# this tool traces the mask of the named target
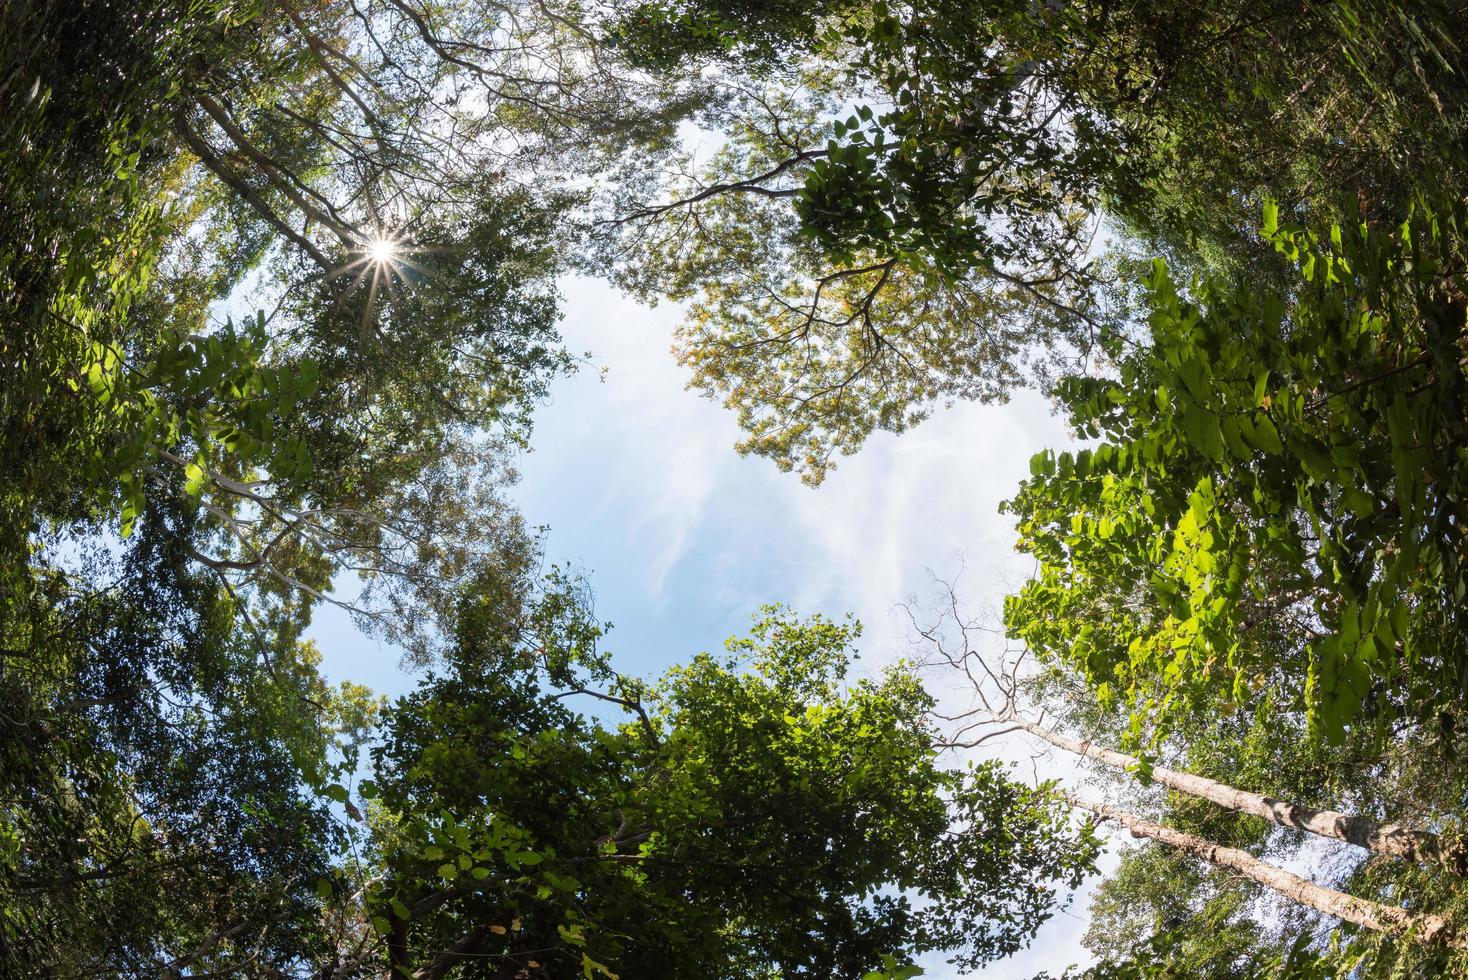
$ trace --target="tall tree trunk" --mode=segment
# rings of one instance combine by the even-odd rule
[[[1413,913],[1398,907],[1363,899],[1317,885],[1241,850],[1221,846],[1198,836],[1171,829],[1109,805],[1091,801],[1062,790],[1057,790],[1057,795],[1073,806],[1089,811],[1123,826],[1135,836],[1157,840],[1216,866],[1234,870],[1271,889],[1286,899],[1368,929],[1398,935],[1408,933],[1410,938],[1423,943],[1461,949],[1468,948],[1468,937],[1462,936],[1442,916]]]
[[[1282,826],[1346,842],[1385,855],[1415,862],[1435,863],[1456,874],[1468,874],[1468,848],[1460,841],[1442,839],[1436,834],[1330,810],[1318,810],[1244,790],[1208,778],[1156,766],[1151,771],[1152,780],[1175,791],[1209,801],[1233,811],[1252,815]],[[1004,720],[1062,749],[1118,769],[1129,770],[1139,765],[1137,757],[1098,746],[1087,740],[1074,739],[1030,721],[1015,717]]]

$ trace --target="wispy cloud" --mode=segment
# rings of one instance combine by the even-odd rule
[[[1042,398],[1024,394],[1004,406],[959,405],[899,437],[880,434],[814,491],[762,459],[740,459],[731,447],[740,436],[731,413],[685,389],[686,377],[667,350],[679,312],[674,306],[647,310],[596,281],[568,281],[565,332],[571,348],[593,352],[593,366],[556,386],[553,399],[538,412],[533,451],[523,459],[517,496],[530,523],[550,525],[549,558],[584,568],[598,597],[598,613],[617,624],[610,640],[623,670],[650,674],[743,630],[757,604],[781,599],[803,612],[854,613],[866,623],[862,665],[869,671],[908,651],[908,625],[897,604],[933,595],[934,577],[950,579],[962,569],[961,594],[976,611],[996,613],[1001,596],[1027,577],[1031,564],[1013,550],[1013,525],[997,508],[1027,474],[1030,455],[1069,438]],[[1049,922],[1031,950],[982,972],[985,980],[1009,980],[1088,959],[1077,941],[1084,930],[1084,901]],[[360,675],[364,641],[323,621],[319,634],[330,670]],[[930,978],[958,976],[937,958],[924,963]],[[1027,761],[1029,748],[1015,745],[1005,755]],[[394,694],[399,688],[376,672],[379,689]],[[962,698],[956,685],[939,696]]]
[[[563,385],[537,420],[536,451],[522,466],[526,479],[520,495],[532,520],[544,520],[554,526],[553,549],[611,556],[605,546],[619,544],[614,570],[599,560],[596,567],[637,583],[647,602],[659,608],[690,586],[675,569],[700,575],[696,587],[748,605],[751,600],[782,599],[802,608],[854,612],[868,621],[867,649],[881,658],[900,648],[902,633],[891,614],[895,603],[930,586],[930,572],[949,577],[965,555],[972,599],[995,601],[1007,583],[1023,576],[1026,563],[1012,551],[1012,525],[997,513],[999,501],[1013,493],[1034,451],[1067,439],[1043,398],[1024,394],[1005,406],[959,405],[898,438],[879,433],[859,455],[847,460],[815,491],[760,459],[738,459],[731,447],[739,435],[731,413],[685,389],[686,375],[666,352],[678,309],[641,307],[598,282],[569,282],[566,332],[572,348],[592,350],[606,380],[589,371]]]

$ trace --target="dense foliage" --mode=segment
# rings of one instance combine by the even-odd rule
[[[513,964],[533,976],[598,975],[689,977],[862,976],[893,952],[949,951],[966,963],[979,963],[1021,948],[1091,861],[1091,844],[1043,792],[1022,787],[993,763],[962,771],[940,767],[922,719],[930,700],[906,673],[843,685],[854,627],[771,609],[721,657],[701,653],[650,686],[617,676],[595,651],[596,631],[555,591],[526,613],[521,629],[505,633],[506,610],[480,601],[468,608],[446,670],[396,706],[376,758],[371,815],[382,878],[367,900],[395,962],[411,972],[451,949]],[[614,704],[626,720],[612,726],[578,714],[563,700],[571,695]]]
[[[1156,714],[1245,700],[1250,688],[1266,685],[1308,708],[1316,729],[1337,740],[1348,726],[1452,710],[1464,675],[1462,501],[1465,491],[1465,300],[1459,208],[1423,212],[1394,230],[1336,226],[1329,241],[1279,226],[1271,207],[1264,230],[1302,269],[1288,293],[1203,282],[1185,299],[1160,261],[1149,281],[1148,337],[1134,346],[1120,332],[1106,340],[1119,368],[1115,378],[1076,378],[1062,383],[1060,395],[1081,435],[1102,441],[1093,448],[1034,459],[1034,478],[1008,506],[1020,519],[1021,543],[1041,560],[1041,572],[1006,608],[1009,627],[1034,649],[1075,665],[1105,699],[1114,691]],[[1253,631],[1266,619],[1274,626],[1258,644]]]
[[[443,588],[474,564],[524,552],[527,536],[495,495],[505,473],[500,445],[545,379],[568,364],[555,346],[546,207],[510,191],[440,215],[421,237],[437,250],[471,246],[472,254],[425,263],[445,288],[391,303],[373,302],[377,285],[303,269],[278,249],[273,201],[293,191],[239,175],[250,141],[220,159],[220,185],[202,175],[214,154],[194,115],[213,108],[227,134],[248,102],[268,97],[308,112],[326,110],[296,50],[283,59],[272,40],[286,14],[254,3],[136,5],[98,2],[7,6],[3,35],[7,106],[3,143],[4,443],[0,627],[5,705],[3,947],[7,973],[140,973],[185,969],[194,950],[249,936],[258,957],[282,964],[305,962],[320,939],[303,881],[331,866],[340,837],[314,790],[350,761],[376,710],[369,694],[350,683],[328,691],[301,636],[316,600],[344,568],[380,575],[360,605],[388,635],[422,643]],[[218,304],[250,276],[278,298],[275,311],[225,319]],[[265,144],[279,161],[325,166],[321,141]],[[238,72],[267,77],[274,93],[235,85]],[[337,264],[351,264],[366,238],[339,243]]]
[[[622,233],[618,280],[643,295],[691,300],[676,348],[698,388],[734,408],[749,436],[739,445],[819,482],[837,454],[854,452],[874,430],[903,431],[945,400],[1002,398],[1018,384],[1072,370],[1093,350],[1097,330],[1114,319],[1093,254],[1103,206],[1113,223],[1189,260],[1270,279],[1283,269],[1256,240],[1257,208],[1269,194],[1323,223],[1359,207],[1374,220],[1401,220],[1420,172],[1461,190],[1462,4],[1256,2],[1137,5],[920,0],[910,3],[735,4],[694,2],[636,4],[612,37],[636,59],[659,66],[670,58],[731,71],[726,94],[704,114],[726,140],[716,154],[679,156],[671,182],[630,174],[611,224]]]

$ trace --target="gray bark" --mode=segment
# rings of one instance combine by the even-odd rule
[[[1380,854],[1413,862],[1435,863],[1456,874],[1468,874],[1468,848],[1459,840],[1445,840],[1437,834],[1331,810],[1319,810],[1244,790],[1207,778],[1162,767],[1152,768],[1152,780],[1175,791],[1206,800],[1233,811],[1256,816],[1274,824],[1346,842]],[[1035,723],[1013,717],[1006,721],[1064,750],[1124,771],[1137,767],[1139,760],[1134,756],[1098,746],[1087,740],[1073,739]]]
[[[1415,914],[1399,907],[1375,902],[1323,887],[1266,862],[1242,850],[1220,846],[1203,838],[1169,828],[1108,805],[1084,799],[1063,790],[1057,790],[1058,795],[1073,806],[1089,811],[1123,826],[1134,836],[1156,840],[1216,866],[1233,870],[1246,876],[1294,902],[1368,929],[1407,937],[1422,943],[1459,949],[1468,948],[1468,937],[1459,934],[1443,916]]]

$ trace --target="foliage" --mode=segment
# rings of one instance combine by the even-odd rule
[[[1204,919],[1184,926],[1157,933],[1134,945],[1124,958],[1105,960],[1084,971],[1070,970],[1062,976],[1071,980],[1181,980],[1188,978],[1246,979],[1265,976],[1288,980],[1328,980],[1339,975],[1324,965],[1310,950],[1307,942],[1301,940],[1284,951],[1244,950],[1225,942],[1237,938],[1228,934],[1207,934],[1208,920]],[[1033,980],[1048,980],[1049,974],[1039,974]]]
[[[818,484],[839,454],[852,454],[875,429],[901,431],[926,416],[934,402],[956,398],[997,400],[1024,378],[1027,341],[1072,337],[1087,324],[1072,304],[1079,297],[1086,240],[1087,149],[1047,125],[1066,105],[1034,79],[1010,77],[1014,54],[1000,46],[993,27],[963,5],[932,4],[917,9],[835,8],[811,37],[784,39],[808,54],[783,68],[731,76],[699,121],[719,133],[723,145],[701,165],[691,151],[662,166],[677,176],[663,183],[628,174],[608,203],[602,267],[639,296],[694,301],[675,346],[699,390],[727,400],[750,435],[740,445]],[[722,8],[680,4],[651,17],[643,4],[617,30],[623,51],[666,50],[671,37],[721,30],[737,64],[748,62],[742,51],[771,48],[768,32],[812,28],[820,8],[790,19],[775,9],[751,8],[731,27]],[[974,41],[955,48],[944,40],[956,32]],[[752,28],[745,17],[769,13]]]
[[[912,679],[899,671],[844,686],[847,650],[859,627],[767,608],[747,638],[731,640],[725,657],[701,654],[650,686],[615,675],[594,649],[598,631],[556,590],[511,620],[495,602],[470,600],[448,674],[433,678],[395,708],[385,744],[377,751],[374,818],[383,873],[368,907],[401,969],[419,969],[450,947],[520,966],[536,976],[860,976],[883,965],[883,954],[909,956],[936,948],[974,964],[1018,949],[1090,863],[1093,843],[1038,793],[1012,782],[994,763],[960,771],[940,768],[920,719],[930,701]],[[575,713],[561,700],[579,693],[618,706],[627,720],[613,726]]]
[[[574,258],[646,298],[692,301],[676,347],[699,389],[730,401],[755,451],[815,482],[876,430],[902,431],[946,399],[990,399],[1102,351],[1115,375],[1061,384],[1066,411],[1098,448],[1041,459],[1013,506],[1042,575],[1008,606],[1010,630],[1133,715],[1132,740],[1259,785],[1353,794],[1364,804],[1454,827],[1462,779],[1429,777],[1454,750],[1464,674],[1462,207],[1436,204],[1387,234],[1429,173],[1442,199],[1462,197],[1462,3],[1020,4],[975,0],[559,3],[14,0],[0,19],[0,773],[0,973],[23,975],[365,974],[380,970],[564,976],[911,976],[910,956],[940,949],[968,966],[1017,950],[1091,865],[1096,841],[994,764],[950,770],[932,753],[928,697],[904,671],[846,684],[854,626],[769,609],[749,635],[646,684],[614,673],[572,582],[535,590],[536,543],[504,496],[536,404],[576,361],[559,343],[554,279]],[[1215,881],[1176,901],[1193,870],[1138,856],[1102,895],[1118,958],[1149,956],[1173,969],[1283,969],[1246,920],[1246,898]],[[327,686],[305,632],[320,602],[339,602],[433,673],[379,725],[380,702],[358,685]],[[1135,241],[1217,274],[1183,290],[1157,266],[1144,333],[1090,240],[1104,211]],[[1361,863],[1340,875],[1353,890],[1458,914],[1459,891],[1438,873]],[[1446,969],[1406,943],[1342,932],[1329,952],[1345,970]],[[1289,850],[1253,824],[1211,818],[1173,799],[1169,816],[1251,848]],[[1250,235],[1252,208],[1269,191],[1295,225]],[[349,792],[363,746],[377,735],[374,779]],[[591,697],[606,715],[576,714],[567,698]],[[351,604],[332,590],[354,575],[364,586]]]
[[[1304,705],[1289,706],[1267,688],[1253,693],[1233,712],[1210,710],[1175,719],[1156,748],[1157,763],[1308,807],[1334,807],[1411,828],[1432,828],[1452,838],[1460,824],[1465,775],[1461,762],[1461,733],[1442,729],[1436,719],[1401,719],[1384,733],[1373,729],[1350,731],[1341,745],[1311,740]],[[1208,869],[1156,844],[1126,849],[1092,896],[1086,946],[1110,963],[1132,963],[1135,969],[1150,961],[1145,939],[1157,931],[1170,933],[1168,961],[1182,975],[1207,975],[1203,964],[1267,963],[1281,950],[1301,945],[1328,976],[1452,975],[1462,969],[1462,954],[1346,925],[1280,900],[1239,876]],[[1361,897],[1462,921],[1463,879],[1439,866],[1393,860],[1276,827],[1111,770],[1101,774],[1121,806],[1224,845],[1241,848],[1323,884]],[[1050,717],[1064,718],[1063,727],[1102,744],[1116,744],[1129,721],[1123,704],[1101,709],[1081,678],[1051,669],[1028,686]],[[1241,975],[1272,975],[1272,967],[1246,966]],[[1287,625],[1265,622],[1260,630],[1290,634]],[[1217,944],[1223,942],[1234,958],[1215,956]]]
[[[1107,339],[1118,364],[1117,378],[1069,379],[1060,394],[1079,433],[1102,443],[1074,454],[1043,453],[1032,461],[1033,477],[1007,506],[1019,519],[1022,546],[1042,562],[1039,576],[1005,604],[1008,628],[1044,656],[1075,666],[1099,692],[1137,707],[1132,740],[1153,741],[1172,717],[1197,709],[1230,710],[1266,684],[1288,703],[1307,706],[1314,735],[1338,741],[1353,726],[1386,726],[1399,717],[1429,718],[1452,707],[1463,661],[1461,500],[1463,481],[1461,218],[1456,208],[1439,213],[1424,209],[1390,235],[1362,224],[1334,232],[1329,242],[1269,220],[1265,232],[1302,270],[1292,294],[1203,283],[1185,299],[1159,263],[1151,282],[1150,338],[1133,346],[1119,333]],[[1286,629],[1257,644],[1251,632],[1265,619]]]
[[[688,72],[696,66],[725,81],[719,98],[697,117],[719,150],[633,160],[604,211],[613,238],[600,265],[640,296],[692,301],[675,347],[698,389],[734,408],[748,436],[738,445],[818,484],[839,454],[854,453],[874,430],[902,432],[945,400],[993,400],[1087,351],[1104,321],[1090,241],[1102,211],[1161,250],[1192,254],[1215,267],[1279,283],[1283,267],[1252,233],[1254,210],[1270,192],[1319,226],[1359,205],[1372,220],[1401,213],[1429,171],[1440,189],[1462,187],[1462,4],[1376,2],[1116,6],[1108,3],[1016,4],[982,0],[735,5],[683,1],[632,4],[607,32],[613,46],[640,67]]]
[[[246,946],[264,963],[290,964],[315,945],[314,908],[298,886],[300,876],[325,872],[336,836],[326,812],[307,787],[331,780],[355,753],[351,746],[373,724],[375,705],[355,684],[329,688],[316,673],[317,653],[298,638],[301,624],[289,618],[256,620],[243,608],[191,562],[171,528],[190,516],[148,507],[122,555],[84,544],[80,561],[91,587],[54,572],[41,581],[45,599],[19,607],[28,617],[9,619],[3,672],[5,805],[0,814],[6,845],[0,865],[0,951],[6,971],[19,975],[94,973],[149,975],[208,942],[216,932],[235,940],[207,950],[207,963],[227,960]]]
[[[13,109],[0,124],[0,414],[0,679],[5,757],[0,769],[0,969],[10,975],[156,975],[256,963],[261,970],[294,971],[320,952],[322,907],[310,884],[337,863],[343,838],[320,790],[351,770],[377,706],[360,686],[327,687],[301,634],[338,573],[372,576],[357,609],[385,634],[426,653],[455,584],[479,564],[524,561],[533,544],[498,492],[512,477],[503,446],[521,437],[531,403],[570,361],[556,342],[549,242],[558,202],[505,190],[480,172],[472,184],[439,182],[460,204],[420,218],[420,280],[342,274],[363,241],[337,242],[332,270],[303,271],[290,249],[320,250],[277,213],[280,200],[309,199],[284,173],[319,174],[334,153],[327,68],[280,40],[286,9],[250,2],[85,3],[7,5],[0,28],[0,87]],[[354,197],[403,202],[373,170],[339,171]],[[248,117],[265,102],[300,114],[294,134]],[[237,316],[250,298],[276,310]],[[408,168],[402,157],[380,161],[396,174]]]

